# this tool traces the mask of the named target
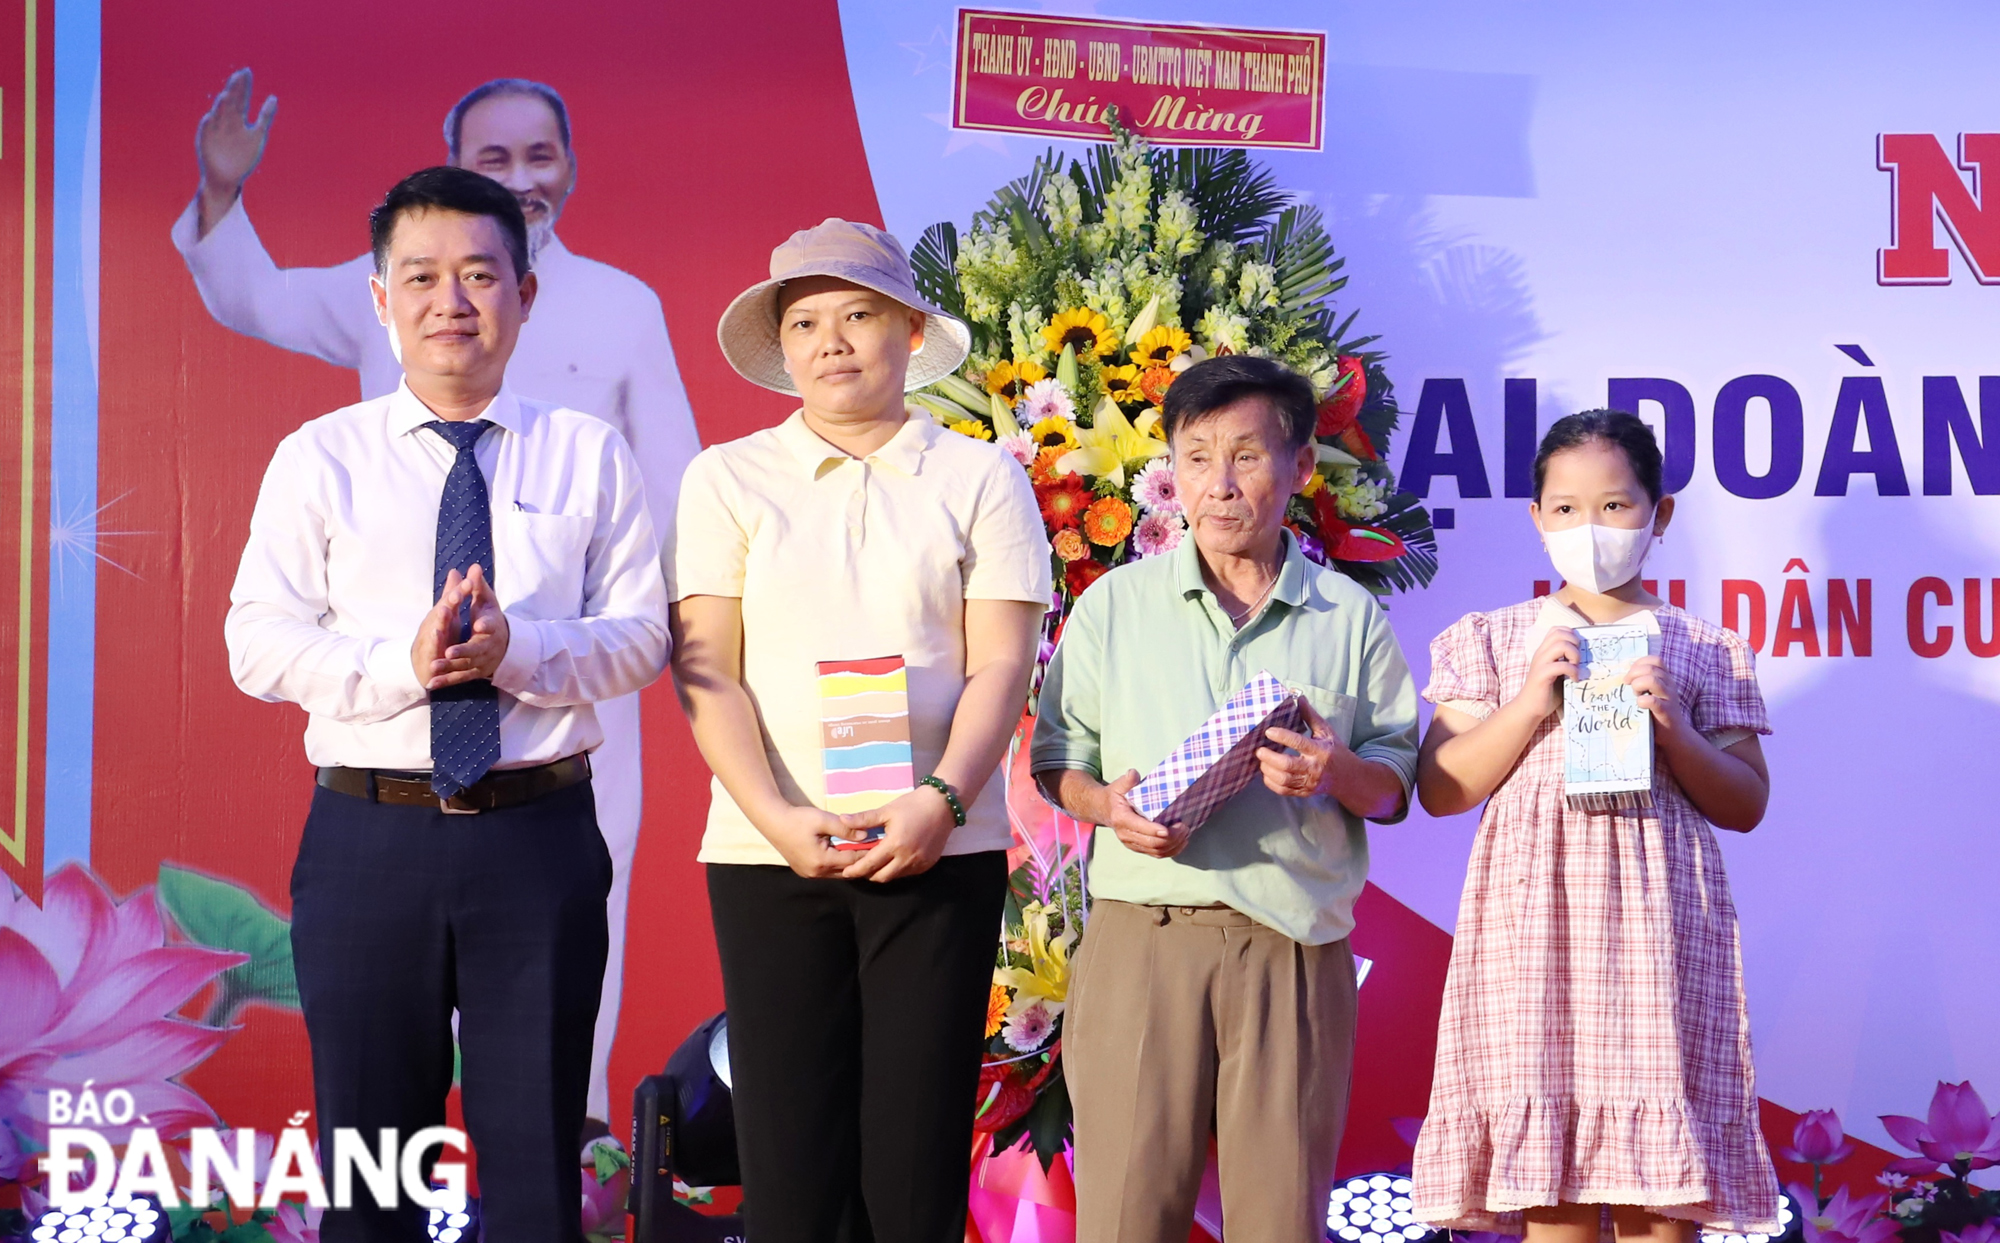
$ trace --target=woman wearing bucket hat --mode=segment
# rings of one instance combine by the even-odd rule
[[[769,277],[733,300],[717,329],[724,355],[751,382],[799,397],[802,407],[780,425],[702,452],[684,478],[670,566],[676,681],[715,783],[702,847],[729,1011],[733,1090],[749,1232],[761,1243],[821,1243],[838,1238],[934,1243],[963,1238],[967,1151],[1011,830],[997,770],[1021,713],[1051,584],[1049,550],[1027,477],[1002,451],[905,410],[904,393],[954,371],[970,348],[967,327],[920,299],[903,247],[880,229],[832,218],[775,249]],[[892,672],[869,678],[858,733],[835,737],[822,718],[849,712],[822,705],[819,663],[868,661],[902,659],[908,713],[897,717]],[[822,748],[856,740],[889,752],[888,770],[828,762]],[[840,815],[869,791],[912,784],[877,809]],[[897,778],[892,758],[905,730],[912,767]]]

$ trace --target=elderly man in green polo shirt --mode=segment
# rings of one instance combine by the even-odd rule
[[[1188,1236],[1212,1126],[1218,1143],[1223,1211],[1232,1243],[1305,1243],[1322,1237],[1349,1085],[1357,984],[1347,939],[1369,862],[1364,820],[1393,823],[1405,815],[1418,752],[1413,679],[1380,606],[1355,582],[1306,558],[1283,524],[1289,499],[1307,485],[1315,465],[1313,396],[1308,381],[1270,360],[1231,354],[1195,364],[1169,389],[1163,410],[1176,487],[1192,534],[1173,551],[1115,569],[1080,597],[1046,676],[1031,761],[1044,793],[1079,819],[1097,824],[1088,877],[1095,902],[1071,987],[1063,1050],[1075,1117],[1079,1243],[1181,1243]],[[1310,736],[1273,728],[1259,754],[1262,776],[1193,830],[1145,820],[1124,796],[1248,680],[1266,669],[1305,699]]]

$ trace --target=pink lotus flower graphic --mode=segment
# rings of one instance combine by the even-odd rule
[[[1959,1175],[2000,1164],[2000,1115],[1988,1115],[1983,1101],[1968,1081],[1957,1084],[1938,1083],[1925,1120],[1899,1115],[1884,1115],[1879,1118],[1892,1138],[1901,1146],[1922,1153],[1922,1159],[1908,1158],[1892,1163],[1889,1168],[1907,1174],[1926,1174],[1943,1164]]]
[[[224,971],[246,960],[246,955],[189,945],[167,945],[160,907],[150,885],[121,903],[81,867],[71,863],[49,881],[40,909],[19,893],[0,894],[0,1006],[0,1100],[12,1092],[26,1099],[25,1119],[38,1143],[45,1138],[50,1089],[79,1093],[88,1083],[99,1101],[120,1088],[131,1095],[135,1114],[121,1126],[108,1119],[97,1128],[112,1144],[126,1143],[132,1125],[149,1125],[168,1138],[216,1119],[201,1097],[171,1079],[203,1061],[237,1029],[200,1024],[176,1016],[175,1010]]]
[[[1898,1227],[1881,1213],[1889,1198],[1880,1194],[1851,1198],[1845,1185],[1838,1189],[1824,1208],[1814,1208],[1819,1202],[1810,1188],[1795,1184],[1788,1189],[1802,1211],[1802,1243],[1890,1243],[1898,1237]]]
[[[31,1168],[32,1159],[22,1144],[22,1133],[29,1128],[29,1119],[24,1116],[25,1104],[23,1094],[18,1088],[0,1087],[0,1183],[17,1181],[24,1170]]]
[[[1795,1126],[1791,1147],[1781,1148],[1778,1153],[1784,1160],[1819,1165],[1834,1164],[1844,1160],[1854,1152],[1854,1143],[1845,1139],[1840,1119],[1833,1110],[1813,1110],[1804,1114]]]
[[[310,1206],[301,1207],[288,1201],[280,1204],[274,1216],[263,1224],[274,1243],[318,1243],[320,1222],[325,1210]]]
[[[1941,1243],[2000,1243],[2000,1219],[1991,1219],[1971,1225],[1959,1232],[1940,1231]]]

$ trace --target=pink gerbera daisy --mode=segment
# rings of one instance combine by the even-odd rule
[[[1182,507],[1175,491],[1172,472],[1165,459],[1156,458],[1135,477],[1133,488],[1133,499],[1148,513],[1179,513]]]
[[[1178,512],[1155,511],[1144,516],[1135,527],[1132,536],[1132,549],[1138,557],[1147,557],[1170,551],[1177,547],[1185,534],[1186,528],[1183,520]]]

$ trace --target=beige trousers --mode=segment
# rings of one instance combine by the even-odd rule
[[[1325,1237],[1326,1212],[1347,1104],[1356,1008],[1355,968],[1347,942],[1305,946],[1231,909],[1141,906],[1101,899],[1095,903],[1075,969],[1064,1026],[1063,1061],[1075,1112],[1075,1173],[1078,1243],[1186,1243],[1212,1132],[1217,1140],[1224,1226],[1230,1243],[1317,1243]]]

